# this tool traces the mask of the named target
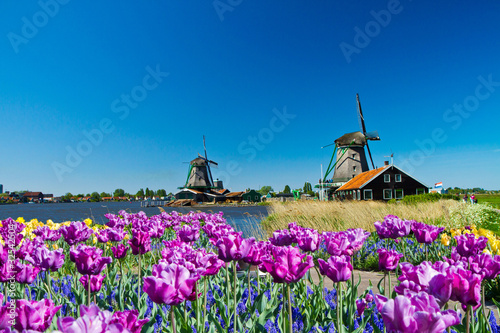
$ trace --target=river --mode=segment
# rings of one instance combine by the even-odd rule
[[[160,213],[159,207],[141,207],[141,202],[83,202],[81,203],[59,203],[37,204],[18,204],[0,205],[0,219],[23,217],[27,221],[34,219],[44,222],[50,219],[54,222],[75,221],[80,221],[87,218],[93,219],[96,223],[103,224],[107,222],[107,218],[103,215],[110,213],[117,214],[120,210],[124,210],[130,213],[136,213],[143,210],[149,217]],[[267,207],[263,206],[249,206],[247,207],[161,207],[167,212],[176,211],[180,213],[186,213],[190,211],[200,211],[210,213],[216,213],[222,211],[228,223],[234,227],[237,231],[242,231],[245,237],[252,235],[257,236],[260,232],[260,221],[268,215]]]

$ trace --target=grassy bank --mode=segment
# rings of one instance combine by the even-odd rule
[[[477,194],[476,197],[479,203],[483,204],[484,203],[488,204],[493,207],[497,209],[500,209],[500,194]]]
[[[496,232],[500,232],[500,215],[489,207],[484,205],[474,205],[466,204],[453,200],[442,200],[435,202],[424,202],[412,204],[388,204],[383,202],[369,201],[320,202],[316,201],[301,201],[281,203],[273,202],[269,207],[269,216],[262,223],[262,227],[268,234],[275,230],[286,228],[289,222],[295,222],[304,227],[314,228],[320,231],[338,231],[350,228],[362,228],[369,231],[374,231],[373,222],[383,220],[384,216],[392,214],[408,220],[414,219],[421,222],[455,228],[473,224],[486,227]]]

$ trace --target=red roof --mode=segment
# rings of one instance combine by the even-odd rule
[[[366,183],[372,179],[385,169],[389,167],[390,166],[384,166],[379,168],[367,171],[360,174],[350,180],[345,184],[336,190],[336,191],[340,191],[358,189],[360,188]]]

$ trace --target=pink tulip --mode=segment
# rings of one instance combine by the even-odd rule
[[[275,283],[294,283],[301,279],[311,267],[315,267],[311,256],[305,254],[301,254],[299,249],[294,247],[278,247],[276,246],[272,248],[272,255],[267,255],[262,258],[262,263],[259,267],[262,271],[270,273]],[[302,261],[304,257],[306,257],[306,262]]]
[[[319,269],[321,274],[326,276],[330,278],[334,282],[338,282],[350,280],[353,268],[350,261],[350,257],[346,256],[333,256],[328,259],[328,263],[322,259],[318,259]]]

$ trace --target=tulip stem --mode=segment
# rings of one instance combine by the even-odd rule
[[[291,300],[291,291],[290,284],[287,284],[288,303],[288,308],[289,326],[289,333],[293,333],[293,326],[292,317]]]
[[[260,294],[260,279],[259,268],[258,265],[256,269],[257,279],[257,293]]]
[[[340,281],[337,284],[337,332],[343,332],[342,313],[343,309],[342,302],[342,285]]]
[[[204,297],[203,314],[203,326],[201,327],[204,327],[206,320],[206,314],[207,296],[207,277],[205,276],[203,277],[204,281]]]
[[[87,284],[88,284],[87,287],[88,295],[87,299],[88,301],[88,305],[90,308],[91,300],[91,287],[90,289],[91,282],[90,284],[91,280],[90,274],[88,274],[87,277],[88,277]]]
[[[48,290],[47,293],[48,291],[49,298],[52,298],[51,294],[51,290],[50,275],[49,270],[48,270],[44,273],[46,273],[46,282]]]
[[[175,333],[176,333],[175,316],[174,312],[175,308],[175,306],[173,305],[171,305],[170,314],[171,318],[172,332]]]
[[[233,279],[234,283],[234,298],[233,296],[234,305],[233,303],[234,309],[234,316],[233,320],[234,320],[233,328],[233,332],[238,332],[237,327],[237,320],[236,316],[237,306],[237,272],[236,263],[237,262],[233,261],[233,271],[234,275]]]
[[[467,305],[466,316],[466,333],[469,333],[470,331],[470,310],[471,306],[469,305]]]
[[[391,272],[389,271],[387,272],[388,280],[388,297],[391,298],[392,298],[391,279]]]
[[[140,304],[141,292],[140,293],[141,289],[141,254],[139,251],[139,258],[138,256],[139,262],[138,280],[138,304]]]
[[[250,301],[251,295],[251,288],[250,290],[251,286],[250,281],[251,281],[250,276],[250,272],[251,266],[250,264],[247,271],[247,275],[248,291],[248,296],[247,301],[246,303],[248,308],[248,306]]]

